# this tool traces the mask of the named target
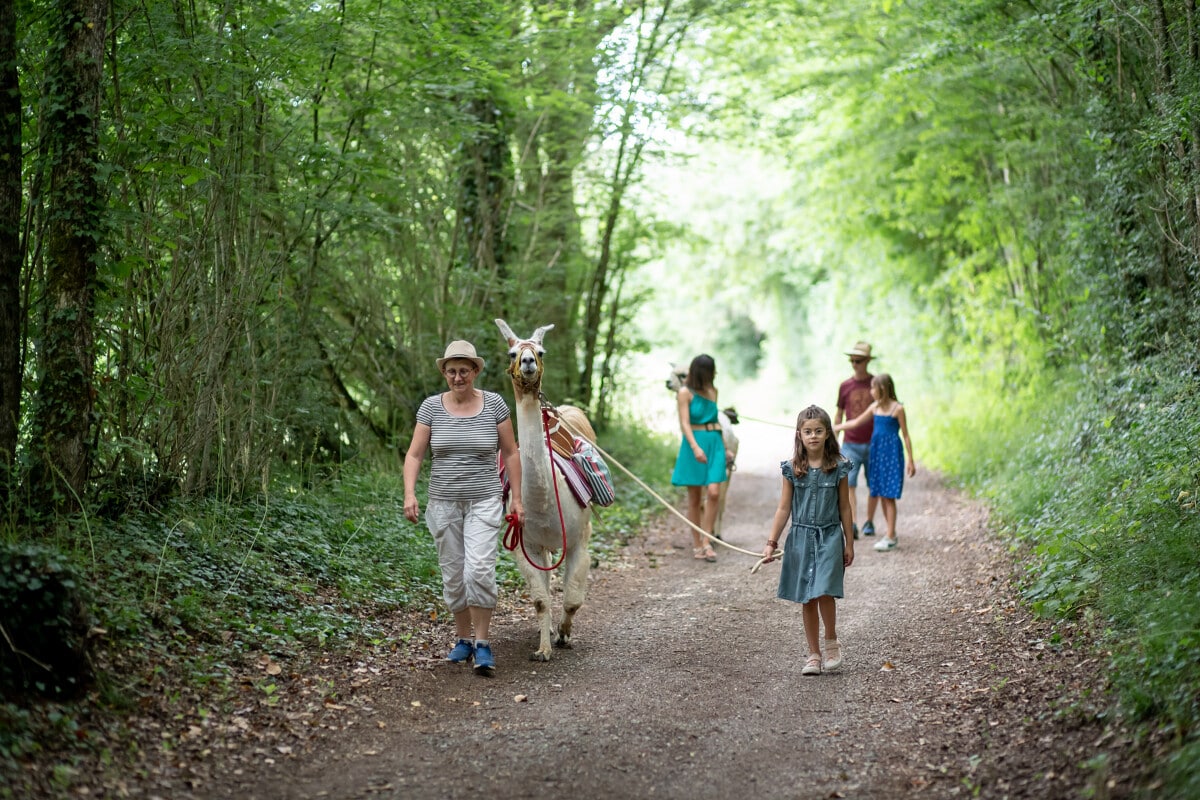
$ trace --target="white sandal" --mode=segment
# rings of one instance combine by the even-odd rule
[[[822,662],[820,654],[811,654],[807,659],[804,666],[801,671],[801,675],[820,675],[822,670],[821,666]]]

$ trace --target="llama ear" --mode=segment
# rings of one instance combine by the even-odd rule
[[[541,348],[542,342],[545,333],[554,328],[554,324],[547,324],[536,329],[531,337],[531,341]]]
[[[500,331],[505,338],[509,346],[513,345],[518,339],[513,332],[507,323],[502,319],[498,318],[494,320]]]

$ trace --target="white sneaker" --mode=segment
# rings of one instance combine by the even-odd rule
[[[888,551],[894,549],[897,545],[896,540],[885,537],[874,545],[874,549],[877,551]]]

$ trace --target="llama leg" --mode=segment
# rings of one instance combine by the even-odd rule
[[[563,617],[554,644],[559,647],[571,648],[571,635],[574,615],[585,601],[591,557],[588,545],[590,540],[591,522],[588,520],[577,542],[572,542],[568,548],[563,567]]]
[[[550,582],[549,572],[540,570],[525,562],[524,556],[520,555],[518,563],[525,579],[533,601],[539,628],[539,647],[531,654],[530,659],[537,661],[550,661],[552,649],[552,616]],[[530,553],[531,558],[536,558],[542,566],[547,566],[544,562],[546,557],[553,554],[539,549],[536,553]]]

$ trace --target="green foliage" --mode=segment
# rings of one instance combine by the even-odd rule
[[[130,513],[120,520],[98,523],[89,540],[65,531],[56,536],[62,557],[45,550],[37,560],[13,549],[0,576],[0,602],[20,591],[44,604],[60,598],[47,590],[48,576],[82,574],[92,588],[89,611],[106,631],[108,647],[146,663],[165,655],[190,662],[198,680],[251,652],[287,653],[300,648],[345,648],[383,635],[374,620],[394,609],[419,609],[444,616],[435,546],[423,525],[409,523],[403,516],[403,488],[400,475],[344,468],[335,479],[309,489],[280,482],[270,496],[255,504],[232,504],[215,500],[181,500],[168,503],[161,512]],[[592,540],[594,558],[605,560],[634,534],[657,504],[613,466],[617,503],[601,511]],[[672,443],[631,424],[607,429],[603,439],[613,456],[661,492],[668,492]],[[517,588],[521,579],[511,559],[501,559],[501,583]],[[49,631],[53,629],[54,615],[45,614]]]
[[[313,481],[353,458],[391,469],[411,432],[417,402],[441,386],[431,362],[450,338],[473,339],[491,364],[503,364],[504,346],[490,320],[500,315],[519,328],[555,324],[546,389],[555,401],[613,391],[630,321],[644,297],[621,286],[638,265],[639,222],[627,212],[622,193],[640,180],[642,164],[659,155],[651,145],[682,81],[671,57],[712,3],[638,4],[381,2],[370,6],[203,0],[180,7],[155,3],[115,12],[103,66],[97,175],[107,201],[99,227],[94,324],[70,328],[80,341],[95,342],[96,366],[93,425],[76,471],[92,478],[87,494],[113,519],[128,510],[161,509],[170,496],[245,499],[265,490],[277,470],[300,472]],[[36,0],[21,6],[19,74],[29,113],[22,119],[24,142],[45,141],[45,111],[62,103],[39,92],[52,83],[52,5]],[[25,297],[44,295],[41,238],[55,214],[43,195],[54,154],[28,146],[20,172],[29,215],[22,244]],[[28,353],[26,379],[44,371],[45,318],[27,312],[14,352]],[[613,236],[587,236],[599,217]],[[497,389],[504,377],[491,369],[482,384]],[[612,164],[610,140],[625,154]],[[608,412],[597,402],[589,409],[602,420]]]
[[[96,535],[100,563],[93,578],[102,586],[106,607],[97,610],[112,635],[137,647],[153,647],[161,632],[210,647],[220,645],[239,650],[285,651],[295,645],[334,646],[376,634],[373,613],[388,608],[434,606],[438,588],[436,556],[426,534],[403,518],[403,491],[397,477],[343,470],[338,479],[313,491],[286,487],[257,504],[232,505],[212,499],[170,503],[162,513],[129,515]]]
[[[964,482],[991,498],[1001,523],[1028,552],[1025,598],[1043,614],[1069,616],[1084,614],[1100,622],[1110,657],[1111,686],[1122,708],[1133,718],[1189,743],[1200,735],[1200,578],[1195,569],[1195,554],[1200,547],[1200,401],[1195,392],[1195,367],[1187,354],[1157,357],[1113,375],[1101,386],[1067,376],[1057,392],[1010,398],[992,415],[948,420],[939,437],[960,443],[938,453]],[[1181,776],[1196,771],[1196,748],[1191,745],[1175,755],[1170,769]],[[981,436],[984,419],[994,432]],[[1186,787],[1170,797],[1190,797]]]
[[[0,544],[0,695],[11,696],[35,693],[58,699],[76,697],[85,689],[92,677],[88,654],[90,644],[88,618],[84,610],[85,596],[76,570],[55,552],[43,547]]]
[[[609,455],[661,496],[671,498],[679,491],[671,487],[670,476],[678,446],[676,437],[651,432],[637,425],[625,422],[608,427],[599,437],[600,444]],[[592,551],[601,559],[629,542],[653,516],[666,512],[658,502],[614,463],[608,463],[617,500],[613,505],[599,510],[593,528]]]

